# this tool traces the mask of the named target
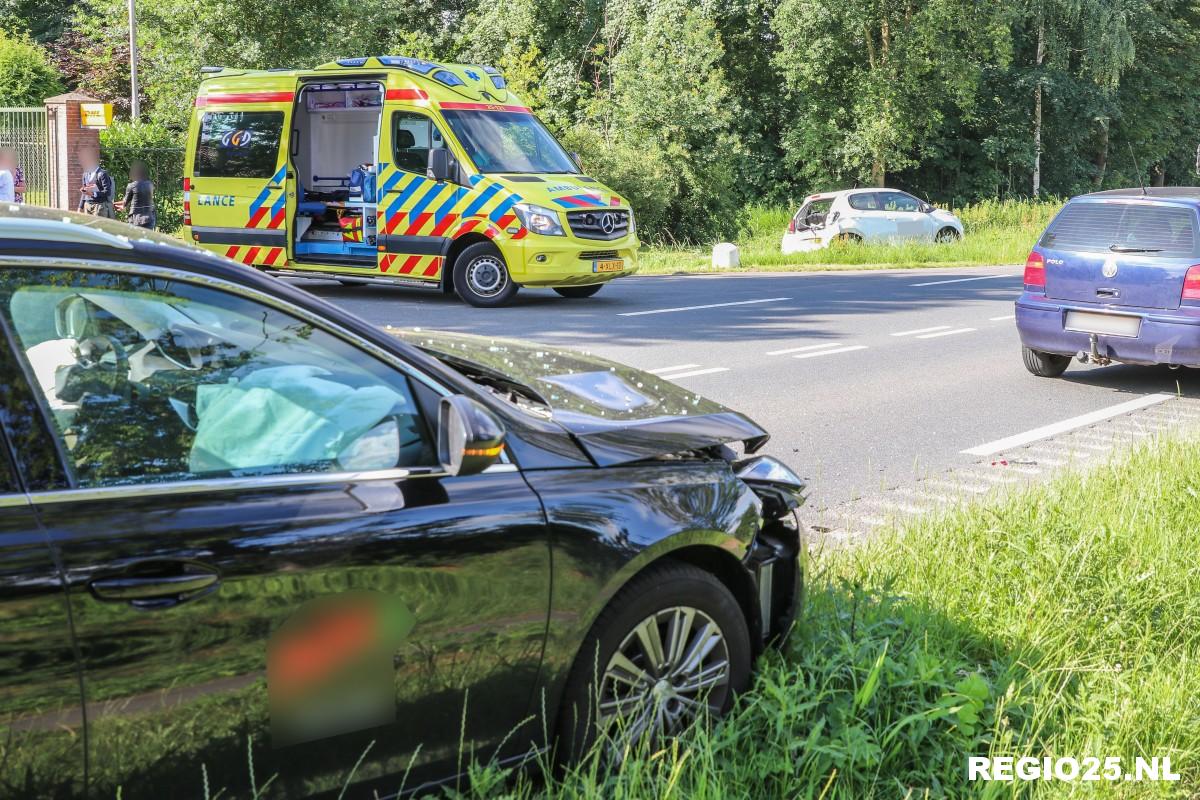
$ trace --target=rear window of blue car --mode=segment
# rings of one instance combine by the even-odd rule
[[[1196,253],[1197,240],[1195,211],[1189,207],[1141,202],[1077,202],[1068,204],[1043,235],[1040,246],[1053,249],[1088,252],[1129,252],[1168,257],[1190,257]]]

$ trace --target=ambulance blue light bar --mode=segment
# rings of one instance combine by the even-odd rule
[[[439,67],[439,65],[422,59],[400,56],[381,56],[376,59],[385,66],[402,68],[423,75],[427,75],[431,72]]]
[[[458,76],[447,70],[442,69],[433,73],[432,77],[445,85],[449,87],[460,86],[464,86],[465,82]]]
[[[498,75],[491,75],[491,81],[496,89],[506,89],[506,81],[502,76]]]
[[[355,58],[339,58],[336,63],[340,66],[347,67],[363,67],[367,62],[367,57],[359,57]]]

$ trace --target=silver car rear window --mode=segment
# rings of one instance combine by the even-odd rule
[[[1078,202],[1068,204],[1044,233],[1040,243],[1043,247],[1060,250],[1086,252],[1139,252],[1162,257],[1191,257],[1197,252],[1196,213],[1188,207],[1140,202],[1107,202]]]

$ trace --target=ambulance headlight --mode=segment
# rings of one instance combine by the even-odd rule
[[[561,236],[565,235],[558,213],[553,210],[527,203],[519,203],[512,207],[524,227],[533,233],[544,235],[556,235]]]

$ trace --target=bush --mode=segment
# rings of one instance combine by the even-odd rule
[[[51,63],[47,53],[27,36],[0,31],[0,106],[40,106],[46,98],[59,94],[63,91],[60,75]]]
[[[562,140],[568,149],[578,152],[585,172],[614,190],[635,210],[638,233],[643,239],[657,240],[663,237],[667,223],[667,210],[672,198],[668,166],[657,148],[636,148],[624,143],[607,141],[595,130],[579,125],[567,131]]]
[[[140,161],[147,165],[150,177],[155,187],[155,202],[159,229],[170,232],[182,226],[182,182],[184,151],[180,135],[157,123],[151,122],[136,123],[119,121],[100,133],[103,160],[114,180],[118,200],[122,196],[132,163]]]

